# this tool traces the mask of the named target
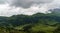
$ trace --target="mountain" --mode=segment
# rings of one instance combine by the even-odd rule
[[[8,25],[10,24],[10,25],[13,25],[13,26],[19,26],[19,25],[29,24],[32,23],[33,25],[34,23],[38,23],[39,20],[42,20],[44,24],[45,23],[45,24],[48,24],[48,21],[56,21],[56,22],[60,22],[60,17],[59,16],[55,16],[51,14],[42,14],[42,13],[38,13],[31,16],[27,16],[27,15],[14,15],[15,16],[7,17],[7,18],[1,17],[0,20],[1,21],[0,24],[4,25],[4,24],[8,24]],[[46,22],[44,22],[45,20]],[[44,20],[44,21],[43,20]],[[50,22],[49,23],[50,23]]]
[[[60,16],[60,9],[53,9],[49,11],[52,11],[52,15],[53,14],[57,16]]]
[[[14,15],[10,17],[4,17],[2,16],[2,17],[0,17],[0,33],[10,33],[10,32],[13,32],[13,33],[52,33],[55,32],[56,30],[58,30],[57,32],[59,32],[60,33],[59,31],[60,31],[60,30],[58,30],[58,27],[60,26],[60,16],[58,16],[54,14],[55,12],[50,14],[43,14],[43,13],[38,13],[31,16],[28,16],[28,15]],[[57,11],[56,11],[57,12]],[[3,32],[2,32],[3,31]]]

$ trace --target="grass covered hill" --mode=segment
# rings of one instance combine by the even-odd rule
[[[52,14],[48,14],[38,13],[30,16],[26,15],[14,15],[10,17],[4,17],[0,16],[0,33],[60,33],[60,27],[59,29],[60,25],[60,16],[55,16],[57,15],[50,13]]]

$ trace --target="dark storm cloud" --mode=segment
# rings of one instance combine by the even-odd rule
[[[9,2],[11,7],[12,6],[25,8],[28,8],[33,5],[36,4],[36,5],[44,3],[49,3],[53,1],[51,0],[11,0]]]

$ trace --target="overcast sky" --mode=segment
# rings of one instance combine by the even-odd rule
[[[8,16],[20,14],[31,15],[39,12],[42,13],[50,13],[49,9],[50,10],[51,9],[60,8],[60,0],[0,0],[0,16]]]

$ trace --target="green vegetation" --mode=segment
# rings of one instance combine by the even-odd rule
[[[4,17],[0,16],[0,33],[60,33],[60,16],[55,15],[51,13],[52,14],[46,14],[38,13],[31,16],[25,15],[14,15],[10,17]]]

